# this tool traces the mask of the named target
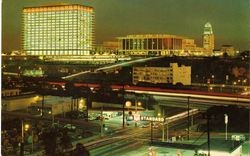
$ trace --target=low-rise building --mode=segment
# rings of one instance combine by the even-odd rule
[[[183,65],[179,67],[177,63],[170,63],[170,67],[133,67],[133,84],[137,84],[139,82],[144,82],[157,84],[158,83],[163,83],[177,85],[175,84],[180,83],[184,85],[191,85],[191,67],[189,66],[185,66]]]
[[[39,100],[39,96],[35,94],[27,94],[25,95],[26,94],[22,95],[8,96],[2,97],[1,101],[2,99],[2,110],[5,111],[14,111],[19,110],[26,109],[30,106],[35,103]]]
[[[147,56],[174,55],[179,55],[180,52],[183,51],[183,47],[182,43],[183,37],[174,35],[162,34],[147,34],[143,35],[130,35],[123,37],[118,37],[118,43],[119,41],[118,49],[118,53],[121,55],[142,56]]]
[[[231,45],[222,45],[221,49],[220,50],[224,55],[225,53],[229,56],[235,56],[236,54],[236,52],[233,46]]]
[[[20,95],[20,89],[3,89],[2,92],[2,97],[7,97]]]
[[[65,97],[49,96],[45,96],[43,100],[41,99],[29,107],[29,112],[32,114],[36,115],[40,115],[43,109],[44,116],[45,115],[53,115],[62,114],[75,110],[79,110],[84,108],[85,106],[86,108],[86,103],[84,99],[80,99],[79,101],[75,100],[72,101],[71,97]]]

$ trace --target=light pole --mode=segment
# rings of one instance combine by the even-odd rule
[[[137,113],[138,106],[141,106],[142,104],[140,101],[136,102],[138,101],[135,102],[136,106],[136,112],[134,113]]]
[[[135,102],[136,108],[135,115],[133,116],[137,118],[134,118],[135,123],[135,127],[137,127],[137,123],[138,119],[137,110],[138,106],[141,106],[141,102],[136,100]]]
[[[131,105],[132,104],[131,101],[126,101],[125,105],[128,109],[128,114],[129,112],[129,108]]]
[[[237,82],[234,81],[233,83],[232,92],[235,93],[236,91],[236,86]]]
[[[162,127],[162,142],[166,141],[165,140],[165,109],[163,108],[162,112],[163,116],[162,114],[163,118],[163,121],[162,124],[163,122]]]
[[[21,124],[21,131],[22,131],[21,135],[22,139],[20,147],[20,155],[23,156],[24,156],[24,131],[26,131],[31,127],[29,126],[31,125],[27,124],[24,125],[23,119],[21,122],[22,126]],[[32,147],[33,149],[33,145],[32,143]]]
[[[214,84],[214,77],[215,79],[214,75],[211,76],[212,80],[212,84]]]
[[[225,128],[225,140],[227,140],[227,131],[228,119],[228,115],[226,114],[224,114]]]
[[[125,105],[128,109],[128,116],[129,114],[129,108],[131,105],[131,101],[127,101],[126,100]],[[123,110],[124,110],[124,109],[123,108]],[[125,113],[124,114],[125,116]],[[124,119],[124,116],[123,117]],[[127,121],[126,120],[126,122],[127,122]]]
[[[20,156],[24,156],[24,130],[23,119],[21,122],[21,138],[20,151]]]
[[[222,84],[220,88],[220,92],[222,92],[222,90],[225,86],[225,84]]]
[[[103,135],[103,130],[104,126],[103,128],[104,123],[102,122],[106,119],[103,117],[103,104],[101,110],[101,115],[100,119],[101,123],[101,138]]]
[[[188,132],[187,130],[188,135],[187,133],[188,137],[188,141],[190,137],[190,108],[189,95],[187,98],[188,114],[188,128],[187,126],[188,130],[187,128]]]

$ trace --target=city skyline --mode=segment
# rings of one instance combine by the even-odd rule
[[[218,49],[224,44],[231,44],[240,50],[244,50],[249,49],[249,44],[250,40],[248,37],[249,31],[249,3],[247,0],[233,1],[234,0],[218,2],[214,0],[207,2],[200,2],[193,0],[188,0],[179,2],[175,1],[165,1],[161,0],[154,3],[149,0],[140,0],[131,2],[119,0],[110,0],[104,2],[100,0],[87,0],[83,1],[77,0],[67,0],[61,1],[55,0],[52,2],[48,0],[39,1],[25,0],[20,1],[8,0],[2,0],[2,51],[8,52],[12,50],[21,50],[21,18],[23,7],[27,7],[44,5],[61,2],[85,5],[93,7],[96,14],[96,28],[95,32],[96,44],[104,42],[102,41],[116,40],[116,37],[132,34],[148,34],[146,33],[159,34],[164,33],[184,36],[195,39],[199,46],[201,46],[202,40],[203,27],[206,22],[210,22],[212,24],[215,37],[215,48]],[[9,21],[8,17],[14,17]]]

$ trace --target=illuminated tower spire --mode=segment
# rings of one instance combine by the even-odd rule
[[[212,55],[212,53],[214,49],[214,36],[212,28],[212,25],[208,22],[207,22],[204,27],[203,38],[203,45],[204,51],[205,51],[207,55]]]

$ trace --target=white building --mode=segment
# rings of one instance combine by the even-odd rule
[[[191,85],[191,66],[185,66],[183,65],[179,67],[177,63],[170,63],[170,67],[133,67],[133,84],[137,84],[139,82],[145,82],[157,84],[158,83],[163,83],[176,85],[177,83],[181,83],[184,85]]]
[[[71,97],[65,97],[49,96],[45,96],[44,99],[44,106],[42,106],[42,98],[38,99],[40,100],[33,104],[29,107],[29,109],[30,113],[39,115],[39,113],[40,115],[43,107],[44,111],[43,111],[45,115],[52,115],[63,114],[72,110],[77,110],[77,105],[78,107],[78,110],[85,108],[83,107],[86,107],[86,100],[84,99],[80,99],[78,105],[77,104],[76,102],[72,104]]]
[[[17,92],[13,92],[12,96],[8,96],[11,94],[6,95],[7,91],[3,91],[5,92],[1,94],[4,95],[1,100],[2,100],[2,110],[7,111],[12,111],[26,109],[30,106],[35,103],[39,100],[39,96],[35,94],[23,95],[18,95],[20,94],[16,95],[13,94]]]

